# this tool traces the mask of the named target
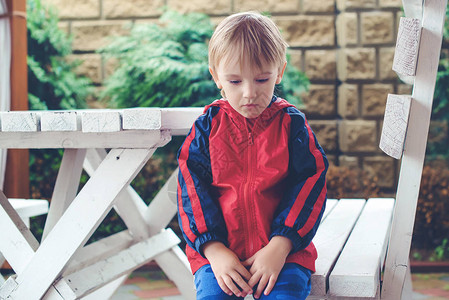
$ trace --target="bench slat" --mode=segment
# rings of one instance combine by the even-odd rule
[[[326,207],[324,212],[323,215],[321,222],[323,222],[325,219],[333,209],[336,205],[338,202],[338,200],[336,199],[327,199],[326,203]]]
[[[335,206],[319,227],[313,242],[318,252],[318,258],[316,262],[316,271],[312,276],[312,288],[311,295],[316,296],[325,296],[327,292],[327,278],[330,273],[331,269],[349,235],[366,202],[364,199],[342,199]]]
[[[390,198],[375,198],[369,199],[360,216],[329,278],[329,293],[331,296],[348,297],[375,297],[379,288],[380,274],[385,255],[392,213],[394,205],[394,199]]]

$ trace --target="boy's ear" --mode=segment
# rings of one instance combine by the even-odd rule
[[[214,70],[210,67],[209,66],[209,71],[212,76],[214,81],[216,84],[217,88],[221,90],[223,88],[218,78],[214,72]]]
[[[280,84],[281,81],[287,64],[287,62],[284,62],[283,66],[284,67],[280,68],[280,71],[277,76],[276,80],[276,84]]]

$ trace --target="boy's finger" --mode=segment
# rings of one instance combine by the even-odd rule
[[[236,269],[239,274],[244,277],[246,281],[250,280],[251,276],[252,276],[250,272],[242,265],[242,266],[237,267]]]
[[[239,288],[238,289],[234,282],[232,278],[228,276],[224,278],[224,282],[226,286],[230,289],[233,294],[239,297],[241,296],[241,292]]]
[[[265,295],[269,295],[272,290],[274,287],[276,282],[276,278],[275,278],[272,276],[271,276],[265,289],[264,294]]]
[[[252,276],[248,282],[248,285],[252,288],[254,288],[254,285],[255,287],[260,280],[262,275],[263,274],[257,273],[253,275]]]
[[[255,259],[254,260],[254,256],[251,257],[242,262],[242,265],[246,267],[251,266],[253,263]]]
[[[245,296],[249,294],[252,294],[252,289],[244,279],[238,274],[232,278],[235,283],[239,286],[241,290],[242,296]]]
[[[266,286],[268,281],[266,277],[267,276],[262,276],[262,277],[259,282],[258,285],[257,289],[254,295],[255,298],[258,299],[259,299],[262,293]]]
[[[217,281],[220,287],[223,291],[224,292],[227,294],[231,296],[233,294],[231,290],[229,289],[221,278],[218,278]]]

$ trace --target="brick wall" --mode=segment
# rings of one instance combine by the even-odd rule
[[[291,47],[292,63],[305,72],[311,81],[310,91],[305,97],[305,111],[312,126],[330,159],[337,164],[360,167],[379,176],[379,186],[394,191],[399,165],[380,151],[378,147],[387,93],[411,93],[410,87],[400,83],[391,68],[399,19],[401,15],[401,0],[195,0],[136,0],[130,1],[108,0],[44,0],[58,8],[61,21],[59,26],[74,36],[73,49],[76,57],[84,61],[78,71],[90,77],[99,88],[113,68],[113,64],[104,60],[95,50],[107,43],[110,35],[127,32],[126,26],[138,22],[154,22],[159,16],[164,5],[182,12],[198,11],[210,15],[215,23],[230,13],[249,10],[269,11],[280,28]]]

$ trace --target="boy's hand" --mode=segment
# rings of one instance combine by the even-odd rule
[[[247,269],[243,265],[235,253],[224,245],[223,243],[214,241],[206,243],[203,247],[203,253],[209,261],[213,272],[217,280],[220,287],[226,294],[230,295],[234,294],[239,297],[244,297],[247,295],[252,294],[252,287],[249,286],[247,282],[250,279],[251,275]]]
[[[292,248],[292,244],[289,238],[279,236],[275,236],[270,241],[268,245],[261,249],[252,256],[242,263],[249,268],[252,275],[248,283],[252,288],[257,285],[257,290],[254,295],[257,300],[261,295],[263,291],[266,296],[271,292],[277,280],[278,276],[284,265],[286,259]]]

